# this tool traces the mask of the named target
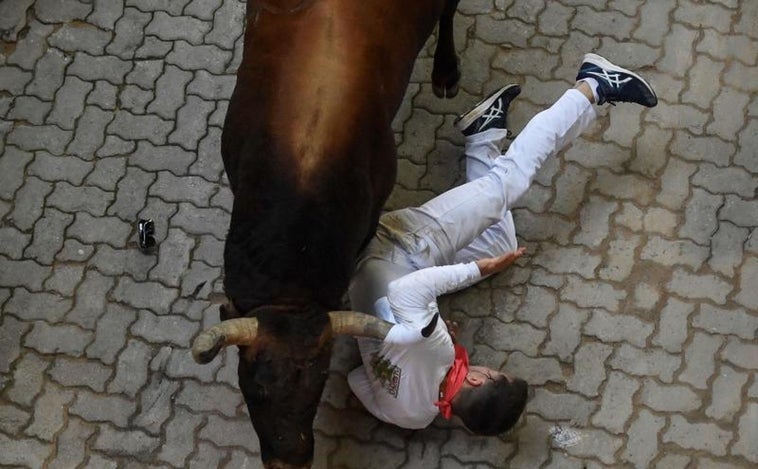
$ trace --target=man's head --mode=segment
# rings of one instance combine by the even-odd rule
[[[452,412],[459,417],[470,431],[479,435],[497,435],[505,432],[514,426],[525,408],[528,392],[528,387],[525,381],[485,367],[471,366],[463,386],[452,401]]]

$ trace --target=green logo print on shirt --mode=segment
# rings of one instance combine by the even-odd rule
[[[379,380],[385,390],[391,395],[396,398],[397,397],[400,381],[401,373],[401,369],[376,353],[372,355],[371,366],[377,379]]]

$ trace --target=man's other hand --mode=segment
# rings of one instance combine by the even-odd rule
[[[500,272],[515,262],[527,250],[524,246],[514,251],[508,252],[500,256],[490,258],[486,258],[476,261],[476,264],[483,278],[484,277]]]

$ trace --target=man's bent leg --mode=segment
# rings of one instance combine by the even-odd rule
[[[417,208],[404,209],[391,214],[412,234],[424,240],[413,258],[419,268],[453,263],[457,252],[467,246],[487,228],[503,219],[508,209],[527,190],[540,166],[551,155],[555,154],[582,133],[595,118],[596,114],[589,100],[579,91],[571,88],[554,105],[534,117],[511,144],[507,154],[496,159],[490,172],[482,177],[448,191]]]

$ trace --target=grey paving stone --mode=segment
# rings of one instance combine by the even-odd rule
[[[90,12],[92,7],[84,2],[77,0],[37,0],[35,3],[35,12],[38,18],[44,22],[49,23],[60,23],[75,20],[84,20]]]
[[[4,397],[10,401],[25,407],[31,406],[38,394],[42,391],[44,370],[48,367],[49,363],[39,356],[33,353],[25,353],[15,364],[15,368],[10,386],[4,389]]]
[[[233,206],[234,197],[232,192],[228,185],[222,185],[215,194],[211,197],[210,204],[211,206],[220,208],[230,213],[232,212]]]
[[[195,248],[192,253],[192,258],[195,260],[204,262],[210,266],[219,267],[223,266],[223,256],[224,242],[212,236],[207,235],[198,237]]]
[[[192,337],[197,333],[199,324],[188,320],[182,316],[176,315],[161,315],[157,316],[147,311],[140,311],[138,321],[131,326],[130,331],[133,335],[142,337],[150,342],[157,343],[172,343],[177,345],[186,347],[190,345]]]
[[[203,420],[203,417],[191,413],[180,407],[176,407],[172,417],[165,428],[165,435],[166,443],[161,446],[157,458],[168,463],[178,467],[184,467],[186,458],[194,451],[195,447],[193,439],[187,438],[187,435],[194,435]]]
[[[46,354],[61,353],[71,356],[78,357],[83,355],[83,351],[93,338],[92,332],[86,331],[75,326],[66,324],[50,325],[44,322],[35,321],[32,329],[26,337],[24,342],[25,346],[29,347]]]
[[[540,344],[545,340],[546,334],[543,330],[537,329],[530,325],[521,323],[513,323],[507,324],[488,318],[484,318],[483,326],[475,335],[476,341],[485,343],[498,350],[505,350],[520,351],[530,356],[536,356]]]
[[[50,273],[50,267],[42,266],[35,262],[30,260],[21,260],[17,261],[4,258],[0,255],[0,285],[7,287],[22,286],[35,291],[41,290],[43,281]]]
[[[699,313],[693,317],[693,326],[703,329],[713,334],[734,335],[746,340],[753,340],[756,336],[756,332],[758,329],[758,318],[749,314],[744,309],[728,309],[718,308],[708,304],[701,304]]]
[[[184,105],[177,111],[176,128],[168,137],[168,143],[177,144],[186,149],[191,150],[196,150],[199,140],[207,133],[207,117],[215,108],[215,103],[211,102],[205,101],[195,96],[188,96]]]
[[[34,0],[13,0],[3,2],[0,6],[0,30],[2,30],[2,34],[0,37],[3,41],[11,41],[15,42],[17,39],[17,35],[26,25],[26,13],[29,8],[34,2]]]
[[[676,210],[682,208],[686,199],[689,197],[689,191],[690,187],[689,178],[697,169],[695,165],[688,163],[676,158],[669,158],[667,165],[661,177],[661,188],[656,197],[657,202],[672,210]]]
[[[16,288],[5,306],[6,311],[15,315],[24,320],[33,320],[37,319],[44,320],[55,323],[61,320],[66,312],[71,308],[72,300],[50,292],[30,292],[25,288]],[[23,271],[15,270],[16,275],[22,274]]]
[[[737,153],[734,158],[734,163],[742,166],[755,173],[758,169],[758,163],[754,157],[754,155],[750,150],[758,139],[758,120],[752,119],[748,124],[738,135],[739,148]]]
[[[106,191],[115,192],[117,183],[126,173],[126,158],[120,157],[111,157],[105,158],[99,158],[95,164],[94,169],[87,177],[86,181],[87,185],[98,187]]]
[[[93,0],[93,10],[87,18],[87,22],[109,31],[114,29],[115,22],[123,15],[124,6],[123,3],[119,2],[114,3],[107,0]]]
[[[740,271],[741,273],[739,289],[735,297],[735,301],[749,309],[755,311],[758,307],[758,294],[752,283],[754,279],[758,277],[758,261],[754,258],[748,258],[743,265]]]
[[[119,108],[127,110],[134,114],[144,114],[147,106],[153,99],[153,92],[144,90],[135,85],[127,85],[123,87],[119,96]]]
[[[161,349],[161,353],[155,357],[151,363],[151,370],[163,370],[167,376],[174,378],[194,378],[204,383],[209,383],[213,381],[216,372],[219,368],[221,363],[218,358],[209,364],[203,365],[196,364],[192,357],[189,349],[174,348],[166,346]]]
[[[558,274],[568,274],[573,273],[589,279],[594,277],[594,271],[601,262],[600,256],[594,255],[581,247],[570,247],[543,245],[543,249],[535,256],[532,262],[543,267],[549,271]],[[580,242],[575,238],[575,242]]]
[[[688,89],[683,95],[681,99],[685,102],[694,104],[701,108],[706,109],[711,107],[713,100],[719,93],[721,86],[719,82],[715,80],[692,80]],[[718,62],[705,55],[698,55],[691,71],[699,76],[720,76],[724,69],[725,65],[723,62]]]
[[[733,287],[732,285],[714,275],[698,275],[690,274],[686,271],[680,268],[676,268],[673,273],[672,279],[667,286],[668,290],[677,294],[685,298],[696,299],[708,299],[718,304],[724,304]]]
[[[66,182],[60,182],[55,185],[54,190],[47,200],[49,206],[55,207],[65,212],[74,213],[86,212],[94,216],[101,216],[105,215],[106,209],[111,203],[113,198],[113,194],[93,186],[74,186]]]
[[[64,79],[64,71],[72,60],[57,49],[49,48],[41,58],[36,63],[34,79],[26,86],[25,93],[28,95],[32,95],[44,100],[52,101],[57,90],[63,83]],[[1,84],[3,79],[0,79]]]
[[[691,267],[693,269],[699,269],[708,258],[710,254],[708,247],[698,245],[691,241],[680,239],[671,241],[659,236],[650,236],[643,247],[639,258],[667,266],[674,266],[683,265]]]
[[[646,379],[640,397],[640,402],[654,410],[659,412],[674,413],[684,413],[698,409],[702,403],[700,397],[688,387],[683,385],[663,385],[651,379]]]
[[[117,96],[118,90],[116,86],[104,80],[96,80],[93,91],[87,96],[87,104],[94,104],[104,109],[111,110],[116,108]]]
[[[205,42],[211,44],[217,45],[223,49],[233,49],[237,40],[243,33],[243,26],[245,22],[245,5],[240,2],[222,2],[220,6],[214,13],[213,24],[213,28],[205,37]]]
[[[232,56],[231,52],[224,50],[212,45],[203,45],[195,46],[183,40],[176,41],[173,50],[166,57],[167,63],[175,65],[184,70],[198,70],[202,69],[214,74],[223,74],[225,70],[225,66]]]
[[[55,260],[64,261],[70,261],[79,262],[86,261],[90,256],[94,250],[94,247],[89,245],[85,245],[74,239],[67,239],[64,243],[64,247],[58,254]]]
[[[131,63],[111,55],[97,56],[93,56],[85,52],[77,52],[71,65],[67,70],[67,74],[76,76],[86,81],[106,80],[114,85],[119,85],[123,83],[125,75],[133,68]]]
[[[610,372],[608,378],[608,380],[602,393],[602,397],[599,410],[592,416],[592,423],[597,426],[604,428],[615,434],[623,433],[625,427],[633,412],[632,398],[640,386],[638,382],[619,372]]]
[[[722,353],[723,358],[733,364],[745,369],[754,370],[758,368],[758,363],[755,359],[758,353],[758,346],[751,342],[745,343],[736,338],[730,337],[726,346],[723,350]]]
[[[87,360],[76,360],[65,357],[57,357],[48,373],[53,380],[64,386],[85,386],[93,390],[101,392],[105,390],[105,383],[111,376],[112,372],[110,368],[104,366],[98,362]]]
[[[690,161],[708,161],[719,167],[724,167],[729,165],[730,158],[735,152],[734,144],[730,142],[725,142],[720,139],[712,137],[696,137],[682,131],[675,131],[670,150],[673,154]]]
[[[30,438],[26,439],[12,439],[4,434],[0,434],[0,464],[12,466],[41,467],[52,452],[53,447]]]
[[[710,405],[704,410],[707,416],[718,420],[731,421],[742,405],[742,390],[749,378],[748,374],[739,372],[726,365],[722,365],[719,370],[719,373],[712,386],[712,393],[710,393]]]
[[[586,320],[589,313],[585,310],[581,310],[567,304],[561,304],[556,315],[550,320],[549,336],[550,338],[545,345],[543,352],[547,354],[555,354],[564,362],[573,362],[574,352],[581,342],[581,333],[582,325]]]
[[[187,94],[196,95],[207,101],[226,100],[230,99],[236,82],[236,77],[233,75],[213,75],[203,70],[198,70],[195,74],[193,79],[187,86],[186,90]]]
[[[576,303],[579,307],[592,308],[604,308],[611,311],[617,310],[619,303],[625,296],[624,292],[615,288],[610,284],[604,282],[594,281],[585,281],[580,279],[575,276],[568,276],[566,286],[561,292],[561,299],[567,301]]]
[[[89,422],[109,422],[122,428],[127,426],[130,416],[134,414],[136,408],[136,404],[130,400],[118,395],[105,395],[91,392],[84,389],[78,391],[75,402],[70,407],[69,412],[80,417]],[[103,449],[101,446],[96,449]]]
[[[225,448],[232,447],[239,447],[244,448],[253,453],[259,452],[258,442],[254,435],[252,427],[249,423],[247,418],[240,418],[233,420],[226,419],[216,415],[209,415],[207,424],[199,430],[199,438],[208,441]]]
[[[158,173],[158,178],[155,183],[150,187],[150,195],[154,195],[171,202],[179,202],[188,201],[199,206],[207,206],[211,195],[217,190],[217,185],[208,182],[202,178],[189,176],[179,177],[174,176],[171,172],[163,171]]]
[[[99,148],[96,154],[99,157],[110,157],[127,155],[132,153],[136,147],[136,142],[124,140],[114,135],[107,135],[103,146]],[[114,180],[112,184],[116,184]]]
[[[160,374],[156,373],[151,376],[148,386],[143,389],[140,395],[140,413],[134,417],[134,425],[139,427],[154,435],[163,435],[162,429],[164,424],[171,416],[174,407],[173,404],[176,392],[181,385],[177,382],[168,380]]]
[[[135,152],[130,155],[129,160],[130,163],[148,171],[152,171],[167,170],[178,175],[186,174],[188,168],[195,159],[195,155],[191,152],[185,150],[178,146],[173,145],[155,146],[145,141],[139,141]]]
[[[29,151],[40,150],[44,150],[56,155],[61,155],[72,136],[72,132],[65,130],[53,125],[34,126],[26,125],[18,125],[9,134],[7,138],[7,143],[18,146],[20,149]]]
[[[599,35],[597,34],[609,35],[621,41],[629,39],[635,27],[634,19],[621,15],[616,12],[611,12],[597,11],[587,7],[581,6],[577,8],[577,15],[573,18],[572,23],[573,27],[591,35]]]
[[[144,35],[144,28],[150,21],[151,15],[138,10],[134,8],[128,8],[128,3],[122,15],[115,24],[115,36],[113,40],[106,48],[107,53],[117,56],[122,59],[128,59],[133,58],[137,49],[142,43]]]
[[[584,334],[597,337],[604,342],[618,342],[625,341],[640,347],[644,347],[647,339],[653,332],[653,326],[642,321],[636,317],[626,314],[613,314],[601,309],[594,309],[589,321],[584,324]]]
[[[662,436],[663,443],[672,442],[683,448],[704,450],[712,454],[722,456],[726,454],[726,448],[733,435],[730,431],[723,430],[713,423],[704,423],[692,422],[681,416],[677,415],[673,415],[670,420],[671,424]]]
[[[511,374],[525,380],[531,385],[540,385],[550,381],[555,382],[563,382],[563,375],[560,364],[555,358],[532,358],[527,356],[520,352],[515,352],[510,354],[507,362],[504,367]]]
[[[96,358],[104,363],[109,365],[113,364],[118,353],[126,343],[126,333],[130,324],[136,320],[136,311],[114,304],[109,304],[105,312],[98,320],[95,332],[95,340],[87,347],[86,352],[87,357],[92,358]]]
[[[155,181],[155,175],[130,166],[126,172],[126,176],[121,179],[118,183],[118,189],[115,202],[108,209],[108,213],[112,215],[116,215],[126,220],[136,220],[136,215],[144,205],[149,186]]]
[[[31,240],[31,235],[26,234],[15,228],[10,226],[0,228],[0,252],[9,258],[16,260],[21,260],[22,258],[24,249],[28,246]]]
[[[555,393],[543,388],[536,388],[532,399],[529,403],[531,413],[535,412],[544,418],[550,420],[567,420],[582,425],[589,421],[590,416],[594,412],[596,405],[594,402],[572,393]]]
[[[656,436],[666,423],[665,418],[655,415],[644,409],[639,412],[637,419],[633,421],[628,431],[628,438],[625,449],[621,454],[625,461],[632,463],[637,467],[649,467],[651,460],[655,457],[659,450],[658,440]]]
[[[651,181],[632,174],[622,175],[617,175],[605,169],[599,169],[597,179],[590,185],[590,190],[595,190],[602,194],[618,199],[625,199],[637,202],[635,203],[646,205],[652,200],[656,191]]]
[[[229,417],[234,417],[238,406],[243,403],[240,393],[233,389],[223,385],[213,384],[203,384],[188,380],[184,382],[183,387],[176,397],[175,404],[187,407],[194,412],[203,411],[214,411]]]
[[[157,437],[152,437],[141,431],[137,430],[122,430],[116,429],[108,425],[101,425],[99,433],[94,442],[93,448],[117,457],[124,457],[135,458],[144,460],[160,445],[160,441]]]
[[[165,11],[172,15],[180,15],[185,7],[191,0],[126,0],[126,5],[138,8],[139,10],[148,12],[153,11]]]
[[[75,323],[86,329],[95,329],[98,318],[102,315],[108,302],[107,296],[109,291],[112,289],[115,282],[112,278],[106,277],[94,270],[88,270],[82,283],[77,287],[76,302],[74,306],[66,315],[67,322]]]
[[[81,420],[74,418],[69,419],[65,428],[57,437],[59,447],[55,455],[55,458],[50,461],[49,468],[62,469],[76,466],[84,462],[86,455],[86,449],[79,442],[88,440],[95,431],[95,427],[84,424]]]
[[[715,371],[715,359],[716,353],[724,341],[719,337],[697,332],[695,332],[691,343],[686,347],[684,356],[685,368],[678,376],[678,380],[688,383],[699,389],[706,389],[708,381]]]
[[[94,217],[85,212],[81,212],[76,214],[74,223],[68,228],[67,233],[68,237],[73,237],[86,244],[102,243],[106,243],[116,247],[121,247],[125,245],[128,236],[131,230],[130,226],[119,219],[114,217]]]
[[[653,343],[662,347],[669,352],[674,353],[682,351],[682,344],[686,341],[688,334],[688,319],[690,315],[694,310],[694,305],[680,301],[675,298],[668,298],[667,302],[661,311],[660,318],[658,322],[658,332],[652,339]]]
[[[551,210],[568,216],[578,210],[584,200],[586,187],[591,177],[591,173],[587,170],[573,163],[568,163],[558,176],[554,184],[555,190],[557,195],[550,208]]]
[[[150,360],[152,352],[151,347],[139,340],[131,339],[124,350],[120,352],[116,368],[116,373],[113,379],[108,386],[108,392],[113,393],[125,394],[130,397],[134,398],[147,383],[148,375],[148,364]]]
[[[168,233],[168,237],[158,245],[158,264],[150,272],[150,278],[172,286],[179,286],[181,277],[189,266],[190,260],[190,255],[195,245],[194,239],[187,237],[182,230],[170,229]]]
[[[15,192],[24,184],[24,179],[23,175],[26,167],[33,158],[33,154],[19,149],[15,147],[9,146],[6,147],[2,158],[0,158],[0,198],[8,200],[14,199]]]
[[[68,152],[78,156],[83,159],[88,160],[92,160],[97,149],[102,144],[105,137],[105,129],[112,118],[111,114],[94,106],[87,106],[84,110],[84,112],[77,122],[76,134],[73,141],[68,145]]]
[[[172,130],[173,126],[171,122],[166,121],[155,115],[148,114],[144,115],[136,115],[122,110],[115,113],[115,117],[108,127],[107,132],[118,136],[126,140],[148,140],[155,145],[161,145],[165,143],[168,135]]]
[[[84,179],[93,169],[93,164],[70,155],[62,156],[56,156],[46,152],[37,152],[32,163],[27,169],[27,174],[37,176],[41,179],[50,182],[65,180],[74,185],[80,185]]]
[[[623,444],[623,440],[618,437],[612,436],[602,430],[584,429],[581,434],[581,438],[577,445],[566,448],[567,453],[576,456],[593,456],[598,458],[606,464],[611,464],[615,461],[614,454],[620,449]]]
[[[154,89],[158,78],[163,73],[163,62],[160,60],[139,60],[134,62],[134,67],[127,75],[125,79],[126,83],[136,85],[143,89],[148,90]]]
[[[35,125],[41,125],[45,122],[45,118],[52,107],[52,103],[40,100],[32,96],[17,96],[14,101],[13,106],[7,114],[8,119],[20,121],[26,121]]]
[[[229,102],[228,100],[217,101],[217,106],[216,110],[209,118],[208,122],[209,126],[222,127],[226,116]],[[197,73],[200,74],[199,70]]]
[[[608,238],[610,217],[618,208],[617,202],[608,202],[596,197],[590,197],[589,201],[585,201],[580,211],[580,231],[574,235],[573,240],[576,243],[585,245],[591,248],[597,248],[604,240]]]
[[[674,236],[675,230],[678,224],[678,214],[664,208],[656,207],[651,207],[646,212],[643,221],[644,228],[650,232],[659,233],[668,236]]]
[[[725,199],[726,201],[719,214],[720,218],[731,222],[738,226],[742,226],[750,228],[758,226],[758,203],[753,197],[747,200],[731,195],[726,195]]]
[[[164,314],[169,311],[171,303],[175,300],[178,295],[178,291],[172,288],[168,288],[156,282],[136,282],[127,277],[120,278],[112,295],[115,300],[123,302],[135,308],[145,308],[160,314]]]
[[[548,323],[547,319],[556,309],[558,303],[554,292],[549,289],[530,285],[527,288],[522,305],[516,312],[516,317],[537,327],[546,327]]]
[[[31,417],[29,413],[10,404],[0,404],[0,430],[4,433],[11,434],[20,433],[22,428],[26,426]]]
[[[40,395],[35,403],[33,420],[24,433],[27,435],[36,437],[43,440],[52,442],[55,438],[55,435],[64,427],[66,418],[65,408],[74,399],[74,393],[70,391],[48,383],[44,388],[44,393]]]
[[[6,91],[11,93],[14,95],[18,95],[22,94],[26,85],[32,80],[33,76],[31,73],[24,71],[19,68],[12,66],[0,66],[0,91]]]
[[[200,18],[206,20],[213,20],[213,13],[222,5],[222,0],[190,0],[184,9],[184,14]]]
[[[153,36],[145,37],[141,46],[137,50],[134,57],[137,59],[158,59],[162,60],[169,52],[173,47],[173,42],[163,41]]]
[[[11,369],[11,365],[20,357],[21,351],[21,341],[23,336],[29,329],[30,325],[26,322],[22,322],[7,314],[4,314],[0,327],[0,373],[8,373]]]
[[[569,390],[580,392],[586,396],[593,397],[598,395],[598,390],[606,377],[604,362],[610,356],[614,349],[609,345],[598,343],[591,342],[581,345],[574,356],[574,375],[567,381],[566,386]]]
[[[205,35],[211,28],[211,24],[200,19],[189,16],[172,16],[162,11],[157,11],[153,16],[151,21],[145,28],[145,34],[154,35],[165,41],[170,41],[183,40],[195,45],[201,44]],[[242,22],[230,22],[226,26],[227,30],[231,25],[242,24]]]
[[[46,208],[42,217],[35,223],[34,228],[33,241],[24,251],[24,256],[35,260],[41,264],[46,265],[51,265],[56,255],[63,246],[65,229],[70,225],[73,220],[73,216],[51,208]]]
[[[616,350],[609,363],[612,368],[620,370],[635,376],[656,376],[665,383],[671,383],[673,378],[674,373],[680,366],[681,362],[681,358],[676,355],[669,354],[662,350],[653,348],[643,349],[639,349],[626,344],[622,344]]]
[[[690,457],[679,454],[667,454],[660,458],[654,467],[662,469],[667,468],[673,468],[684,469],[689,466],[690,461]]]
[[[71,53],[71,52],[82,51],[95,56],[104,54],[105,46],[111,41],[113,34],[107,31],[105,31],[87,23],[82,22],[80,23],[66,23],[52,34],[48,40],[50,45],[64,51]]]
[[[742,456],[749,461],[753,463],[758,463],[758,452],[752,439],[754,434],[754,427],[756,419],[758,419],[758,404],[753,402],[749,402],[744,413],[740,417],[738,425],[738,431],[739,437],[730,449],[731,453]]]
[[[174,216],[171,221],[172,226],[176,226],[183,229],[188,233],[196,235],[210,234],[220,239],[225,239],[226,233],[228,226],[229,214],[221,209],[213,208],[199,208],[187,203],[179,203],[179,210]]]

